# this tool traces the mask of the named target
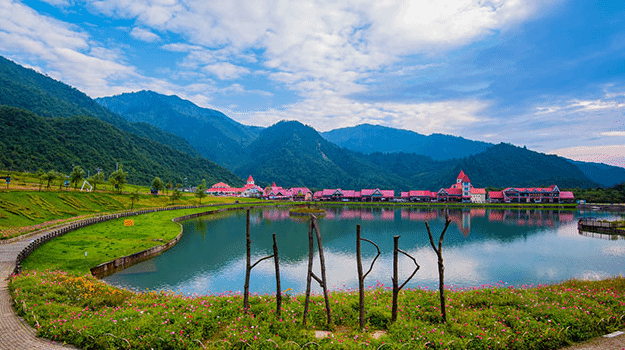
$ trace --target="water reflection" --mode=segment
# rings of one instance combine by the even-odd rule
[[[625,269],[625,240],[600,240],[577,234],[576,221],[581,214],[575,211],[511,210],[496,210],[480,208],[448,210],[452,224],[446,236],[443,250],[446,266],[446,281],[451,285],[472,286],[501,281],[515,285],[555,282],[570,278],[589,278],[621,274]],[[435,287],[437,282],[436,257],[429,244],[424,224],[427,220],[434,234],[438,235],[444,226],[445,208],[385,208],[379,207],[353,208],[347,207],[330,207],[326,216],[319,221],[326,257],[328,284],[332,289],[357,288],[355,257],[355,228],[360,223],[363,237],[373,240],[380,246],[382,254],[366,281],[367,285],[391,285],[390,274],[392,267],[393,235],[401,235],[400,247],[414,256],[422,267],[408,287]],[[245,270],[245,211],[231,211],[205,218],[184,222],[184,238],[171,250],[153,259],[106,278],[107,282],[137,290],[152,289],[179,290],[186,294],[210,294],[242,290]],[[308,256],[307,219],[289,217],[288,208],[265,208],[251,211],[251,232],[253,261],[272,253],[272,232],[277,235],[281,265],[282,289],[292,288],[295,293],[304,291]],[[251,292],[272,293],[275,287],[273,263],[263,262],[252,271]],[[363,257],[365,266],[375,256],[376,248],[363,244]],[[406,277],[412,269],[411,261],[401,261],[400,270]],[[589,215],[609,217],[613,214],[593,213]],[[314,271],[318,271],[319,263],[316,259]]]

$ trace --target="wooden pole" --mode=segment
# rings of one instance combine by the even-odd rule
[[[251,249],[250,226],[250,211],[248,208],[246,216],[246,271],[244,287],[244,311],[246,314],[249,310],[249,285],[251,269]]]
[[[439,238],[438,247],[435,246],[433,238],[428,222],[425,222],[426,227],[431,245],[437,256],[438,260],[439,284],[439,291],[441,311],[442,322],[446,324],[446,305],[445,301],[444,278],[444,266],[442,252],[442,245],[445,234],[451,221],[448,215],[446,215],[446,220],[444,228]]]
[[[399,248],[398,243],[400,236],[394,236],[394,245],[393,268],[393,275],[392,279],[393,283],[393,294],[392,315],[391,322],[395,322],[397,318],[398,302],[398,296],[399,292],[412,278],[420,268],[415,258],[410,255]],[[410,276],[400,285],[398,281],[398,253],[401,253],[410,258],[414,263],[416,267]]]
[[[398,295],[399,291],[398,284],[398,241],[401,236],[394,236],[393,264],[393,271],[392,284],[393,288],[392,291],[393,296],[392,305],[392,315],[391,322],[395,322],[397,317],[398,301]]]
[[[364,282],[362,265],[361,250],[361,226],[357,224],[356,231],[356,243],[357,265],[358,278],[359,290],[359,325],[361,329],[364,328],[365,321],[364,316]]]
[[[277,316],[281,316],[281,303],[282,299],[281,292],[281,286],[279,266],[279,260],[277,242],[275,233],[273,233],[273,245],[275,269],[276,281],[276,304],[277,304],[276,308],[276,312]]]
[[[325,300],[327,317],[327,323],[328,325],[332,323],[331,311],[330,306],[329,296],[327,288],[326,270],[321,235],[319,230],[317,221],[316,217],[312,214],[312,219],[314,228],[316,232],[317,239],[319,252],[322,278],[322,283],[321,283],[323,290]]]
[[[364,328],[365,321],[364,316],[364,280],[371,271],[377,259],[381,253],[378,245],[371,241],[367,239],[361,237],[361,226],[357,224],[357,266],[358,270],[359,290],[359,324],[361,329]],[[362,263],[361,241],[365,241],[370,243],[376,247],[377,251],[377,255],[372,261],[368,271],[363,274]]]
[[[305,325],[307,320],[310,299],[311,287],[312,272],[313,264],[314,248],[313,241],[313,224],[311,219],[309,227],[308,238],[309,236],[309,259],[308,266],[307,281],[305,301],[303,317],[302,323]]]

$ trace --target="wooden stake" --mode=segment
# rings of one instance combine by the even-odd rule
[[[434,243],[433,238],[428,222],[425,222],[430,242],[432,247],[436,254],[438,258],[439,286],[439,291],[441,311],[442,322],[446,324],[446,308],[445,301],[444,278],[444,266],[442,254],[442,245],[445,234],[451,221],[448,215],[445,216],[446,221],[444,228],[439,238],[438,249]]]

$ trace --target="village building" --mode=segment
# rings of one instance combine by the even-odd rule
[[[404,201],[415,202],[435,202],[437,199],[437,193],[429,191],[411,190],[413,191],[401,192],[401,197]]]
[[[486,190],[482,188],[474,188],[468,176],[467,176],[462,169],[456,180],[456,183],[449,188],[445,189],[440,189],[437,193],[437,201],[442,202],[455,202],[486,203]]]
[[[572,192],[566,191],[560,191],[557,185],[553,185],[547,188],[535,187],[526,188],[514,187],[510,187],[500,191],[491,191],[488,193],[490,202],[493,203],[574,203],[574,196]]]
[[[234,188],[223,182],[219,182],[211,186],[212,187],[206,190],[207,194],[219,196],[232,196],[255,197],[259,197],[263,193],[263,189],[255,184],[253,177],[250,175],[247,180],[246,185],[240,188]]]

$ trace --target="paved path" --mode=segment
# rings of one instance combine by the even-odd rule
[[[16,258],[20,251],[26,247],[30,241],[39,237],[47,232],[40,232],[40,233],[8,243],[0,243],[0,350],[15,350],[44,349],[48,350],[61,349],[75,349],[74,347],[66,346],[44,339],[36,337],[36,331],[18,316],[13,309],[10,294],[8,290],[8,278],[14,270]]]

